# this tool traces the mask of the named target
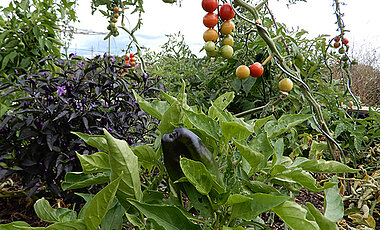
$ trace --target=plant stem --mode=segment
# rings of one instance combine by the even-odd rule
[[[276,63],[280,69],[288,75],[297,82],[299,86],[301,91],[311,106],[314,113],[319,126],[321,127],[321,131],[328,137],[328,145],[329,149],[335,160],[340,161],[344,158],[342,151],[340,156],[336,151],[335,145],[337,144],[335,141],[330,139],[332,135],[323,117],[322,111],[320,106],[311,94],[309,87],[303,82],[299,73],[290,69],[287,65],[284,59],[278,50],[273,40],[267,30],[257,22],[259,19],[259,14],[256,8],[247,3],[243,0],[234,0],[235,4],[244,8],[251,13],[255,21],[247,19],[241,15],[235,9],[235,11],[238,16],[255,25],[258,33],[260,36],[266,43],[272,53],[276,60],[277,59]]]

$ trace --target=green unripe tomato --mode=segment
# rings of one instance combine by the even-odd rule
[[[344,54],[345,52],[345,48],[343,47],[342,46],[339,50],[340,55],[341,54]]]
[[[221,49],[221,56],[225,58],[227,58],[227,59],[232,57],[234,49],[233,51],[233,48],[229,45],[224,45]]]
[[[207,56],[210,57],[217,57],[219,54],[219,48],[217,47],[215,47],[215,49],[211,51],[206,51]]]
[[[205,44],[204,48],[206,51],[207,53],[207,51],[210,52],[214,51],[216,48],[216,46],[214,42],[213,41],[209,41]]]
[[[368,144],[369,140],[368,136],[363,136],[363,140],[366,144],[367,142]]]
[[[293,82],[288,78],[286,78],[282,79],[279,83],[279,88],[281,91],[288,92],[292,90],[293,86]]]

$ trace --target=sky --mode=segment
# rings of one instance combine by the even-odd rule
[[[144,0],[145,13],[143,15],[143,27],[135,33],[140,44],[156,51],[167,41],[166,34],[172,34],[180,32],[184,35],[186,42],[195,54],[202,55],[199,51],[204,44],[202,36],[206,29],[203,24],[203,17],[206,13],[201,6],[201,0],[182,0],[182,5],[180,8],[178,4],[169,4],[165,3],[161,0]],[[337,34],[336,16],[334,15],[333,0],[308,0],[307,3],[301,2],[287,7],[287,0],[269,0],[269,5],[277,21],[285,24],[289,27],[298,27],[309,31],[309,36],[314,37],[320,34],[327,34],[333,36]],[[347,34],[350,44],[356,47],[374,49],[380,52],[380,42],[377,41],[380,36],[378,24],[380,20],[380,15],[378,12],[380,8],[380,0],[343,0],[339,1],[346,4],[341,9],[345,14],[343,18],[346,28],[350,30]],[[76,34],[70,45],[69,52],[74,52],[82,55],[90,56],[108,51],[108,41],[103,41],[104,35],[86,35]],[[106,18],[102,17],[100,13],[91,14],[90,0],[78,0],[79,4],[77,7],[78,17],[80,22],[73,25],[77,28],[98,32],[107,32],[107,27],[108,23]],[[121,50],[125,48],[129,43],[129,39],[126,33],[119,30],[120,34],[117,38],[112,37],[111,41],[111,54],[116,55],[122,55]],[[132,26],[136,21],[136,16],[128,17]],[[1,0],[0,5],[5,5],[10,0]]]

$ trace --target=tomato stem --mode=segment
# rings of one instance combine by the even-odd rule
[[[273,58],[273,57],[271,54],[262,64],[263,66]]]

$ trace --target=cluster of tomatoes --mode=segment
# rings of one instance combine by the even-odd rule
[[[126,66],[130,66],[134,67],[136,64],[135,57],[133,53],[130,53],[132,54],[126,56],[125,59],[125,64]]]
[[[227,3],[223,4],[218,11],[218,14],[213,12],[218,9],[218,0],[202,0],[202,7],[207,13],[203,19],[203,23],[208,29],[203,33],[203,38],[206,43],[204,47],[206,54],[210,57],[216,57],[220,54],[223,58],[231,58],[234,51],[232,47],[234,42],[233,40],[232,33],[235,29],[235,24],[230,20],[236,15],[231,5]],[[221,46],[220,50],[216,43],[219,38],[219,33],[214,27],[218,25],[219,17],[223,22],[220,27],[219,31],[222,37],[221,44],[222,48]]]
[[[273,56],[269,56],[262,64],[258,62],[252,63],[249,67],[245,65],[241,65],[237,68],[235,73],[238,78],[243,80],[249,78],[247,77],[251,76],[255,78],[261,77],[264,71],[263,65],[265,65],[272,57]],[[289,92],[293,87],[293,82],[288,78],[283,78],[279,83],[279,89],[284,92]]]
[[[261,63],[257,62],[254,63],[249,66],[249,67],[245,65],[240,65],[236,70],[236,75],[238,78],[243,80],[249,77],[250,76],[257,78],[261,76],[263,74],[264,70],[264,69]]]
[[[110,19],[109,24],[107,28],[109,31],[110,29],[111,34],[116,37],[117,35],[118,37],[119,33],[116,27],[116,24],[120,15],[120,8],[116,6],[113,9],[112,15]]]
[[[334,45],[333,43],[334,48],[339,48],[338,52],[341,54],[345,54],[346,50],[348,49],[348,45],[349,41],[347,38],[342,38],[342,42],[340,36],[335,36],[334,39]]]
[[[135,57],[133,53],[130,54],[125,56],[127,57],[123,58],[125,59],[124,66],[124,67],[120,69],[121,73],[123,73],[122,77],[123,75],[124,77],[124,74],[128,73],[128,69],[133,68],[135,65],[136,67],[136,62]]]

